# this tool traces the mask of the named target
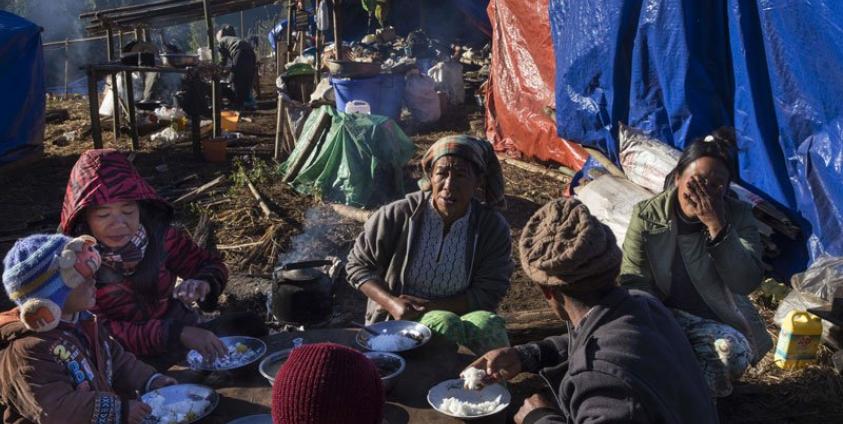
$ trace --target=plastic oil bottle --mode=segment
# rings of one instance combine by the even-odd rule
[[[801,368],[816,363],[816,358],[822,334],[822,322],[820,318],[810,313],[801,311],[790,311],[783,321],[774,357],[775,364],[784,369],[792,369]]]

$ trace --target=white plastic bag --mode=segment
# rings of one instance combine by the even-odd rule
[[[649,136],[638,130],[621,123],[619,128],[620,160],[624,172],[629,180],[653,192],[662,192],[665,178],[675,167],[681,155],[680,151]]]
[[[327,78],[322,78],[319,82],[310,97],[310,102],[321,102],[329,104],[335,104],[335,98],[334,87],[330,84],[330,80]]]
[[[315,19],[316,23],[316,26],[319,31],[327,31],[331,29],[331,15],[327,1],[321,1],[317,10]]]
[[[99,112],[100,116],[107,117],[113,116],[113,91],[111,87],[112,77],[106,77],[105,94],[100,106]],[[134,72],[132,75],[134,102],[141,100],[144,92],[144,80],[140,77],[140,73]],[[128,106],[127,99],[127,95],[125,91],[125,85],[123,81],[123,73],[117,74],[117,90],[121,105],[124,107]]]
[[[154,111],[159,120],[168,121],[174,121],[178,119],[183,117],[187,117],[186,113],[182,109],[176,108],[172,108],[164,106],[158,108]]]
[[[415,71],[407,74],[406,79],[406,83],[404,92],[405,96],[405,101],[414,119],[421,123],[428,123],[437,121],[441,115],[441,111],[439,97],[435,89],[435,83],[432,78]]]
[[[626,179],[613,176],[608,173],[593,180],[578,190],[576,197],[589,208],[590,213],[611,229],[615,236],[618,247],[622,246],[631,219],[633,207],[638,203],[654,196],[652,192]]]
[[[150,139],[154,142],[158,142],[171,144],[176,143],[186,138],[184,134],[180,133],[171,127],[168,127],[163,130],[159,132],[152,135]]]
[[[463,104],[465,101],[465,90],[463,76],[463,65],[457,62],[446,61],[438,63],[429,70],[428,75],[436,82],[436,89],[446,92],[448,95],[450,104],[455,105]]]

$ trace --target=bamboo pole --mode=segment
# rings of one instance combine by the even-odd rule
[[[113,106],[113,125],[114,139],[115,141],[119,140],[120,118],[121,108],[120,110],[119,95],[119,90],[117,82],[117,73],[111,75],[111,82]],[[113,51],[113,32],[111,29],[107,29],[107,36],[106,40],[107,48],[107,58],[110,63],[114,60]],[[128,98],[128,102],[133,102],[133,98]]]
[[[285,51],[285,64],[290,62],[290,53],[292,49],[292,26],[293,8],[293,4],[292,0],[287,0],[287,18],[286,39],[286,43],[287,47]]]
[[[99,104],[97,88],[97,75],[89,66],[87,69],[87,79],[89,102],[89,107],[92,135],[93,142],[95,150],[103,148],[101,123],[99,115]]]
[[[212,86],[212,103],[213,137],[219,137],[221,133],[221,123],[219,98],[220,90],[218,74],[215,71]],[[213,21],[210,13],[209,0],[203,0],[204,11],[209,47],[212,57],[212,63],[217,65],[217,55]]]
[[[64,98],[67,99],[69,92],[69,84],[68,80],[69,72],[69,51],[68,53],[69,45],[69,40],[65,38],[65,45],[64,52],[65,56],[64,65]]]
[[[253,196],[258,202],[261,209],[266,218],[271,218],[272,214],[270,209],[264,199],[253,184],[247,175],[244,173],[243,175],[249,189]]]
[[[603,153],[596,149],[588,147],[583,148],[599,163],[612,175],[618,177],[622,178],[626,178],[625,173],[618,167],[607,157]]]
[[[139,149],[139,141],[137,124],[136,120],[135,105],[133,100],[134,96],[133,84],[131,76],[131,71],[124,71],[124,79],[128,101],[128,105],[129,123],[131,135],[132,150],[135,151]]]
[[[502,158],[501,161],[505,163],[516,167],[520,169],[539,174],[557,180],[566,184],[571,183],[571,178],[559,172],[533,164],[509,158]]]
[[[276,123],[276,129],[274,149],[274,159],[277,163],[280,159],[281,146],[283,139],[283,131],[284,121],[283,117],[284,109],[284,102],[282,97],[280,94],[277,96],[277,100]]]
[[[333,0],[334,35],[335,47],[335,57],[337,61],[343,61],[342,40],[341,13],[339,10],[339,5],[341,4],[341,0]]]

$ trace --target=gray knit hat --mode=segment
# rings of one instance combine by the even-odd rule
[[[548,203],[538,210],[529,220],[522,233],[519,245],[521,265],[527,275],[534,281],[542,286],[557,287],[565,291],[579,293],[598,290],[615,284],[615,280],[619,272],[622,255],[612,231],[589,212],[586,206],[575,199],[560,199]]]

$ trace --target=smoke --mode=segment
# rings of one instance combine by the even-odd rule
[[[353,244],[355,239],[361,228],[360,224],[353,222],[339,222],[334,212],[327,206],[309,208],[305,213],[304,223],[304,231],[291,239],[290,247],[288,251],[279,255],[277,265],[310,260],[320,260],[330,256],[337,257],[344,261]]]

